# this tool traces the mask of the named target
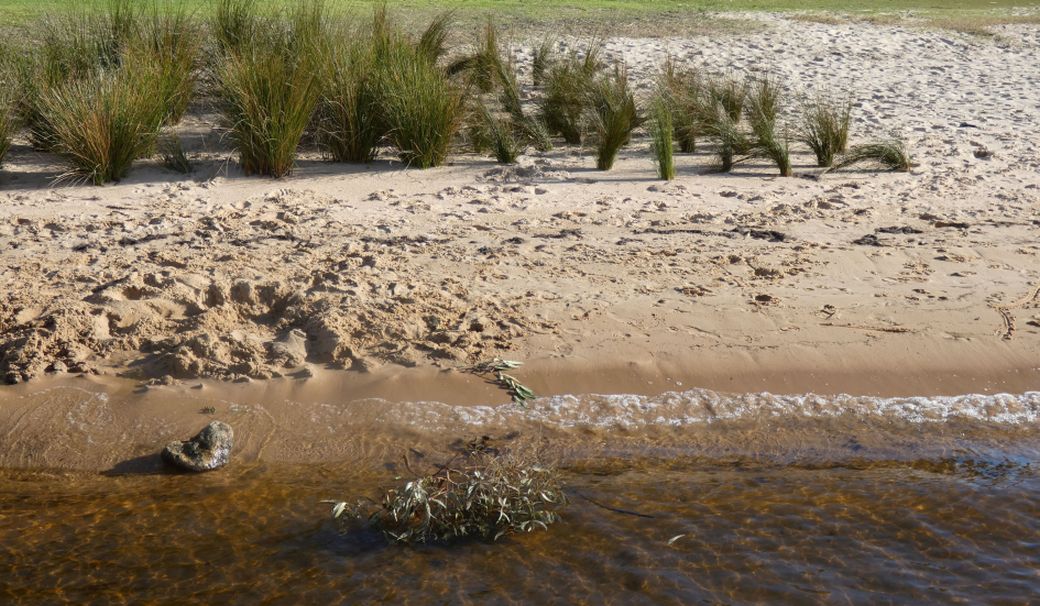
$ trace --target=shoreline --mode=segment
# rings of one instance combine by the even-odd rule
[[[383,368],[370,373],[317,370],[307,379],[284,378],[241,384],[194,380],[144,388],[139,382],[109,377],[51,377],[0,390],[0,435],[7,436],[7,446],[0,455],[0,469],[68,471],[113,475],[165,473],[157,453],[170,439],[186,439],[211,419],[230,421],[236,430],[235,462],[239,465],[292,464],[312,465],[354,463],[375,466],[409,448],[442,453],[452,441],[483,435],[522,435],[551,450],[576,448],[594,451],[609,443],[624,444],[638,452],[662,440],[658,430],[581,429],[564,431],[538,428],[538,420],[524,421],[522,409],[515,410],[519,423],[452,424],[453,407],[507,406],[510,398],[502,389],[473,374],[433,369]],[[900,397],[1023,394],[1040,389],[1040,368],[924,366],[909,369],[890,357],[887,364],[854,369],[821,351],[818,358],[832,360],[831,367],[795,370],[784,357],[775,355],[737,365],[720,359],[684,373],[676,361],[593,366],[538,359],[513,373],[540,396],[587,395],[589,399],[615,394],[654,396],[702,389],[737,398],[748,394]],[[671,438],[681,450],[683,443],[709,445],[728,424]],[[823,452],[850,429],[838,427],[813,438]],[[795,418],[776,421],[778,429],[790,430],[801,422]],[[589,414],[613,414],[595,407]],[[731,428],[740,434],[740,421]]]

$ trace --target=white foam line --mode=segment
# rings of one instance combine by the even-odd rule
[[[916,424],[947,422],[951,420],[971,420],[1002,425],[1023,425],[1040,423],[1040,392],[1028,392],[1018,395],[1004,393],[991,395],[973,394],[954,396],[884,398],[843,394],[835,396],[806,395],[776,395],[768,393],[726,394],[700,389],[681,392],[670,392],[652,397],[627,394],[578,396],[562,395],[537,399],[524,409],[512,404],[497,406],[453,406],[435,402],[411,403],[396,407],[392,416],[399,421],[404,417],[414,422],[429,423],[439,417],[470,425],[502,424],[512,422],[535,422],[558,428],[591,427],[614,427],[628,429],[653,426],[670,426],[677,427],[751,418],[829,418],[849,416],[891,419]]]

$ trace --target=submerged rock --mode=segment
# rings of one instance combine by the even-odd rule
[[[228,463],[233,443],[233,430],[229,425],[220,421],[212,421],[195,436],[187,441],[175,441],[168,444],[162,451],[162,458],[167,464],[187,471],[200,472],[218,469]]]

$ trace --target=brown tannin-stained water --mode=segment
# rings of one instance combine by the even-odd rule
[[[0,475],[0,603],[136,603],[141,602],[438,604],[443,603],[890,603],[1028,603],[1040,595],[1040,394],[905,399],[737,396],[694,390],[655,397],[609,396],[542,398],[527,410],[412,403],[412,417],[386,402],[390,416],[357,415],[376,447],[359,447],[349,462],[296,464],[238,460],[223,471],[198,476],[4,470]],[[378,533],[341,533],[321,500],[375,496],[403,472],[400,460],[385,453],[411,450],[414,464],[447,456],[451,441],[487,432],[504,444],[525,441],[560,462],[570,502],[561,522],[545,532],[509,537],[496,544],[479,542],[413,547],[388,545]]]

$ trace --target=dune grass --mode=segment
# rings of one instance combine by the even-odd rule
[[[225,122],[231,143],[238,153],[243,171],[248,175],[255,174],[282,177],[291,173],[295,163],[296,150],[309,123],[320,93],[319,81],[315,67],[306,62],[299,62],[281,49],[254,48],[233,54],[220,69],[220,93]]]
[[[10,148],[12,136],[16,130],[17,124],[15,113],[15,102],[18,94],[17,81],[13,65],[13,60],[8,57],[4,48],[0,46],[0,167],[2,167],[6,155]]]
[[[803,102],[801,109],[802,123],[799,139],[812,150],[820,167],[828,167],[832,165],[836,156],[847,150],[852,104],[850,100],[836,102],[821,94],[810,100]]]
[[[245,173],[282,177],[292,173],[297,148],[310,122],[321,93],[320,65],[327,55],[327,33],[324,28],[322,3],[316,1],[299,4],[287,18],[285,27],[272,29],[242,44],[238,50],[231,50],[219,69],[219,96],[228,138],[238,154],[241,167]]]
[[[261,33],[262,13],[259,0],[217,0],[215,7],[211,16],[209,29],[214,37],[219,48],[225,52],[238,52],[247,44],[253,41]]]
[[[705,85],[706,92],[711,101],[724,109],[733,122],[740,122],[749,89],[747,81],[732,75],[718,77],[708,78]]]
[[[533,49],[531,75],[532,81],[532,85],[538,87],[544,85],[546,73],[555,55],[556,42],[554,38],[548,37],[544,37],[538,46]]]
[[[839,170],[857,165],[874,166],[897,172],[909,172],[913,166],[906,144],[901,140],[891,140],[858,145],[854,146],[835,160],[831,170]]]
[[[695,151],[697,137],[703,134],[699,116],[703,114],[702,106],[708,101],[701,77],[695,70],[679,67],[671,57],[664,62],[658,84],[658,95],[670,111],[674,137],[681,153],[691,153]]]
[[[588,105],[590,98],[590,92],[600,68],[600,45],[594,41],[587,45],[584,54],[573,51],[563,58],[551,63],[548,70],[544,93],[540,103],[540,111],[543,121],[551,133],[561,135],[566,143],[575,145],[581,143],[587,129]]]
[[[730,172],[737,162],[750,155],[754,148],[753,142],[722,104],[718,103],[712,104],[708,103],[700,107],[698,120],[707,136],[713,139],[717,146],[715,152],[717,163],[716,168],[717,172]]]
[[[641,120],[633,94],[630,88],[627,69],[623,66],[619,66],[610,74],[601,76],[592,83],[588,90],[589,121],[594,132],[597,155],[597,170],[608,170],[613,167],[620,148],[630,141],[632,133],[640,124]]]
[[[485,107],[480,110],[483,133],[486,147],[492,152],[497,162],[501,164],[513,164],[517,162],[518,157],[526,151],[527,146],[524,134],[513,123],[511,118],[498,116]]]
[[[461,126],[464,110],[462,91],[452,82],[444,71],[432,64],[412,47],[401,41],[389,46],[381,57],[379,92],[390,139],[396,148],[402,161],[411,166],[426,168],[437,166],[444,162],[454,138]]]
[[[432,64],[436,64],[447,52],[448,39],[453,18],[453,13],[445,12],[432,19],[422,33],[416,45],[416,50],[420,56],[424,57]]]
[[[123,179],[136,159],[153,152],[164,118],[165,109],[162,100],[153,93],[162,77],[155,65],[128,65],[119,69],[98,71],[90,76],[50,88],[41,96],[40,111],[50,130],[53,150],[68,160],[73,167],[63,178],[86,181],[98,185]]]
[[[372,40],[367,38],[345,40],[341,35],[339,43],[334,45],[330,59],[322,72],[323,76],[322,96],[318,106],[317,141],[322,150],[331,160],[339,162],[367,163],[373,160],[387,130],[381,111],[377,72],[378,60]]]
[[[196,70],[202,51],[201,42],[202,33],[188,14],[182,9],[174,8],[160,12],[156,10],[146,16],[136,38],[130,42],[125,61],[150,63],[158,66],[160,73],[159,92],[165,109],[164,123],[177,124],[186,112],[193,96],[196,82]]]
[[[174,135],[167,135],[159,137],[158,146],[158,150],[162,160],[163,166],[172,171],[183,174],[190,174],[193,169],[192,164],[184,150],[180,139]]]
[[[772,79],[762,78],[749,87],[746,105],[748,120],[756,139],[754,144],[759,154],[769,158],[776,164],[781,176],[788,177],[792,175],[792,167],[790,158],[789,141],[786,128],[781,129],[778,121],[780,98],[780,89]]]
[[[384,6],[375,9],[369,28],[330,14],[331,0],[302,0],[282,9],[258,0],[214,0],[211,11],[194,15],[177,4],[109,0],[100,11],[85,10],[47,20],[36,33],[40,44],[17,61],[17,122],[25,124],[35,146],[72,158],[75,174],[100,183],[121,177],[129,161],[158,150],[164,161],[177,166],[182,158],[155,144],[154,132],[181,119],[196,92],[215,97],[228,138],[246,173],[280,177],[291,173],[301,140],[314,141],[330,161],[371,162],[381,147],[391,147],[410,166],[427,167],[444,163],[460,132],[469,134],[476,147],[493,153],[499,162],[512,162],[529,147],[551,150],[555,134],[572,145],[594,144],[598,169],[609,170],[642,121],[624,66],[604,61],[599,40],[564,52],[548,37],[533,50],[532,89],[521,87],[511,52],[503,52],[496,24],[487,18],[466,55],[453,48],[455,13],[443,11],[409,34]],[[682,152],[694,152],[699,141],[709,142],[724,172],[746,157],[769,157],[784,176],[791,174],[789,135],[775,82],[728,75],[712,77],[670,60],[665,63],[653,97],[648,132],[660,178],[674,177],[674,140]],[[907,167],[889,143],[860,146],[843,154],[847,144],[851,102],[835,103],[821,96],[786,117],[796,125],[795,141],[809,146],[822,166],[838,163]],[[141,95],[129,95],[122,109],[113,106],[114,90],[135,73],[144,74],[160,118],[142,121],[141,137],[152,142],[146,149],[129,144],[130,116]],[[58,98],[71,105],[82,119],[91,100],[98,102],[96,114],[119,116],[107,153],[96,122],[77,138],[72,122],[58,115]],[[0,125],[10,137],[14,122],[8,115]],[[105,168],[101,156],[110,157],[113,168]]]
[[[658,176],[664,180],[671,180],[675,178],[675,170],[673,156],[673,111],[667,99],[659,97],[651,105],[651,116],[649,126],[649,131],[651,139],[651,148],[655,158]]]

